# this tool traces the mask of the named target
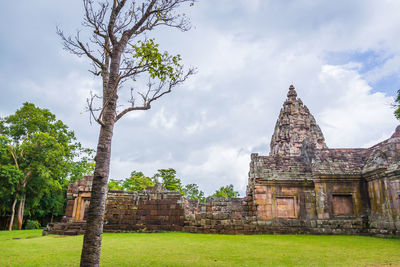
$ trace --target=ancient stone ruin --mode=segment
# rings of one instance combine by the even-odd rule
[[[181,231],[199,233],[250,234],[271,233],[355,234],[383,235],[400,237],[400,125],[390,138],[370,148],[342,149],[331,149],[327,147],[321,130],[308,109],[298,97],[292,84],[279,115],[271,141],[270,156],[251,155],[250,167],[246,197],[233,199],[215,198],[208,198],[205,204],[183,198],[178,192],[165,190],[159,187],[153,187],[141,192],[108,191],[104,231],[109,232],[140,231],[146,232],[163,231]],[[86,213],[90,198],[92,177],[84,177],[84,179],[69,185],[67,207],[64,222],[49,224],[49,232],[59,234],[84,234]]]

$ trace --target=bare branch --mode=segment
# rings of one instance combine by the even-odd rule
[[[77,36],[76,41],[82,50],[86,55],[88,57],[100,67],[103,68],[104,66],[102,62],[91,54],[90,50],[88,46],[88,44],[86,44],[86,46],[79,40],[79,36]]]
[[[91,99],[87,98],[87,111],[89,111],[91,116],[90,117],[90,123],[92,118],[99,124],[102,126],[104,126],[104,122],[102,121],[100,115],[98,118],[94,113],[95,111],[99,111],[104,109],[102,108],[94,108],[93,106],[93,102],[95,98],[102,98],[97,95],[92,93],[92,90],[90,93],[90,98]]]
[[[108,38],[107,33],[105,29],[104,19],[108,9],[109,5],[108,3],[101,3],[101,5],[100,10],[96,11],[93,8],[93,4],[92,0],[83,0],[85,11],[85,15],[83,25],[94,29],[94,33],[97,35],[102,37],[103,39]]]
[[[75,55],[80,56],[85,55],[89,58],[95,63],[96,63],[98,67],[103,68],[104,66],[102,62],[94,56],[93,56],[89,47],[88,44],[84,45],[80,40],[79,35],[79,31],[78,31],[74,41],[71,37],[66,37],[62,31],[57,27],[57,33],[61,38],[63,42],[64,48],[66,50]]]
[[[125,41],[125,43],[127,43],[134,33],[137,32],[140,27],[145,23],[148,18],[152,13],[156,12],[153,8],[157,1],[158,0],[151,0],[146,9],[144,4],[143,2],[142,9],[142,16],[139,21],[137,21],[133,27],[129,29],[124,31],[122,36],[121,41]]]
[[[93,107],[95,99],[100,98],[94,95],[87,99],[88,110],[95,121],[101,125],[104,125],[102,120],[105,109],[112,99],[116,99],[118,89],[126,79],[135,79],[142,73],[148,72],[152,64],[145,59],[138,60],[135,56],[136,51],[132,47],[133,37],[161,25],[178,28],[186,32],[190,27],[189,21],[183,16],[174,12],[178,6],[186,2],[192,3],[196,0],[151,0],[143,1],[139,7],[136,1],[118,0],[100,2],[98,7],[94,5],[95,0],[83,0],[85,12],[83,25],[93,30],[89,39],[91,43],[96,45],[97,49],[91,50],[89,43],[81,42],[78,30],[75,38],[67,37],[57,27],[57,32],[64,44],[64,48],[70,52],[79,56],[86,55],[92,62],[92,74],[97,76],[101,75],[103,79],[103,99],[102,108],[97,109]],[[116,122],[125,114],[134,110],[146,110],[151,108],[152,102],[171,92],[173,88],[184,81],[195,72],[191,68],[185,75],[181,72],[176,76],[181,78],[172,79],[167,82],[161,81],[156,85],[149,81],[146,92],[137,92],[143,102],[141,106],[137,106],[132,91],[130,101],[131,107],[127,108],[117,115]],[[113,57],[121,57],[120,64],[116,71],[111,68]],[[110,12],[108,22],[105,16]],[[99,116],[95,115],[95,111],[100,111]],[[108,91],[106,95],[105,87]]]
[[[115,45],[117,44],[117,40],[115,36],[115,28],[114,28],[116,20],[121,10],[124,6],[126,4],[126,0],[121,0],[118,4],[118,1],[117,0],[113,0],[113,5],[112,10],[109,21],[108,26],[108,34],[110,38],[112,44]]]
[[[146,12],[142,12],[142,19],[137,22],[131,30],[130,36],[134,35],[138,35],[146,31],[152,30],[155,26],[163,25],[177,28],[183,31],[186,31],[190,29],[190,23],[188,19],[183,15],[174,13],[174,10],[181,4],[187,2],[194,3],[196,0],[175,0],[171,1],[156,1],[155,5],[150,12],[147,8]],[[143,18],[145,18],[145,23],[141,23]]]
[[[168,83],[160,81],[160,82],[156,89],[152,89],[154,84],[149,81],[147,90],[145,94],[138,92],[138,94],[142,97],[143,101],[143,106],[135,106],[133,101],[131,107],[125,109],[118,114],[115,121],[116,122],[126,114],[132,111],[139,110],[147,110],[151,108],[151,103],[155,101],[165,95],[171,92],[174,87],[187,80],[188,77],[195,74],[196,70],[194,68],[190,68],[184,76],[178,75],[182,78],[171,80]],[[181,74],[183,74],[182,69],[181,67]],[[150,93],[152,93],[150,97]]]

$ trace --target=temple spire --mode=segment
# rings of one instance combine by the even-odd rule
[[[287,93],[287,97],[291,100],[295,100],[297,96],[297,93],[293,84],[291,86],[290,84],[288,95]]]
[[[279,115],[271,141],[270,146],[270,155],[273,156],[277,155],[286,156],[301,156],[301,150],[304,141],[314,146],[318,149],[327,148],[322,132],[315,119],[308,109],[303,103],[300,98],[297,98],[297,93],[294,86],[290,85],[288,94],[287,95],[287,99],[284,103]]]

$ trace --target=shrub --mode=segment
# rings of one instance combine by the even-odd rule
[[[40,223],[36,220],[27,220],[27,222],[25,228],[26,229],[39,229],[40,227]]]

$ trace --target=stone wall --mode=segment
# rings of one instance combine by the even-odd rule
[[[245,233],[249,228],[244,226],[249,224],[254,219],[249,216],[249,206],[246,198],[233,198],[229,199],[227,198],[211,197],[206,199],[206,203],[191,202],[185,217],[185,224],[183,231],[187,232],[202,233],[222,233],[226,234]]]
[[[362,218],[363,216],[367,216],[369,205],[368,196],[366,190],[364,190],[366,182],[360,178],[362,177],[346,177],[342,180],[337,176],[333,177],[318,177],[318,179],[314,179],[316,200],[316,208],[318,219]]]
[[[398,126],[394,134],[388,139],[370,148],[370,152],[363,170],[363,175],[367,182],[369,198],[371,207],[369,220],[371,232],[375,234],[396,234],[400,236],[400,126]]]
[[[229,199],[221,198],[207,198],[205,203],[185,199],[177,192],[165,190],[161,188],[153,188],[139,193],[123,191],[109,191],[107,199],[104,232],[144,232],[181,231],[195,233],[248,234],[348,234],[377,235],[396,235],[400,236],[400,232],[387,226],[386,220],[375,219],[371,225],[367,217],[349,216],[330,216],[324,219],[318,219],[316,212],[312,212],[316,203],[309,184],[297,187],[277,188],[273,186],[256,186],[255,195],[269,196],[264,198],[255,197],[256,201],[250,197]],[[293,203],[295,216],[287,216],[287,208],[283,209],[285,216],[279,217],[277,213],[272,217],[264,213],[266,203],[274,202],[274,194],[283,197],[286,193],[292,196],[298,194]],[[55,223],[49,224],[49,232],[55,234],[83,234],[86,226],[85,221],[72,221],[67,217],[62,223]],[[282,201],[275,204],[275,212],[279,212]]]
[[[110,190],[107,195],[104,228],[104,232],[133,232],[137,231],[146,232],[171,231],[182,231],[185,220],[185,206],[188,202],[181,196],[179,192],[166,190],[160,186],[155,186],[141,192]],[[67,211],[66,216],[61,223],[53,223],[49,224],[49,232],[57,234],[83,234],[86,226],[85,220],[88,207],[85,201],[90,194],[91,187],[86,185],[91,184],[91,177],[86,177],[82,180],[74,183],[69,186],[68,195],[73,198],[67,204]]]
[[[105,220],[104,230],[108,232],[135,231],[148,231],[152,232],[159,231],[181,231],[184,225],[184,201],[182,197],[178,192],[172,191],[168,191],[164,189],[152,188],[139,193],[135,192],[119,191],[110,190],[107,196]]]
[[[343,218],[319,220],[314,217],[313,219],[281,218],[263,219],[262,216],[250,216],[252,205],[250,205],[247,197],[243,198],[230,199],[216,198],[208,198],[206,203],[194,204],[196,213],[187,213],[185,217],[185,225],[182,231],[194,233],[208,233],[231,234],[303,234],[307,233],[312,234],[369,234],[368,224],[362,218]]]
[[[396,234],[400,236],[400,180],[399,175],[391,177],[377,178],[377,175],[368,178],[368,190],[371,201],[370,219],[369,221],[372,233],[381,234]]]
[[[316,219],[315,210],[315,200],[314,187],[312,182],[301,181],[288,184],[287,181],[264,181],[255,186],[253,195],[254,199],[253,204],[256,208],[256,215],[259,220],[270,220],[274,218],[296,219],[305,220]]]

